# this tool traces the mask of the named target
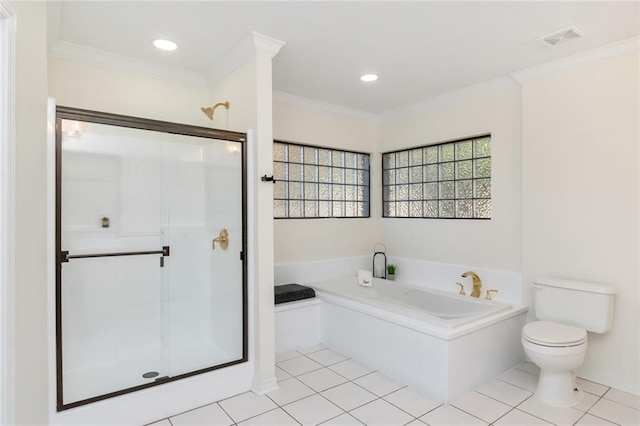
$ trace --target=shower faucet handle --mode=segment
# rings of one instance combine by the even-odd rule
[[[459,296],[460,295],[466,295],[466,293],[464,289],[464,285],[462,283],[458,282],[455,283],[459,286],[460,286]]]
[[[212,249],[215,250],[215,245],[217,241],[223,250],[227,250],[229,243],[229,235],[227,230],[223,228],[220,232],[218,237],[214,238],[212,241]]]

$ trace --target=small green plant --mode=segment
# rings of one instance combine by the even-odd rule
[[[108,222],[110,220],[109,217],[102,217],[102,218],[101,220],[105,222]]]
[[[387,266],[387,273],[390,275],[395,275],[396,271],[396,265],[390,264],[388,265]]]

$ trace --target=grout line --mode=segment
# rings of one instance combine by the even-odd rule
[[[257,417],[262,415],[276,410],[281,409],[281,407],[276,404],[276,407],[252,416],[245,419],[241,420],[237,422],[230,416],[229,416],[234,422],[235,425]]]
[[[629,405],[618,400],[607,398],[606,395],[614,388],[610,388],[600,397],[607,400],[608,401],[616,403],[622,405],[626,407],[631,408],[637,411],[640,411],[640,408],[630,405]]]
[[[533,392],[527,391],[532,394],[532,395],[528,395],[524,400],[515,405],[511,405],[511,404],[492,396],[484,393],[476,389],[472,390],[480,394],[496,401],[513,408],[517,407],[520,404],[533,395]],[[521,389],[523,388],[518,388]]]
[[[215,403],[219,406],[219,407],[232,421],[235,426],[237,423],[233,417],[219,404],[219,401]]]
[[[471,416],[483,422],[483,423],[490,424],[490,422],[488,422],[481,418],[458,407],[449,403],[446,404]]]
[[[172,425],[171,418],[174,417],[200,409],[214,404],[218,404],[219,401],[215,401],[210,403],[209,403],[199,406],[195,408],[191,409],[172,415],[171,416],[166,418]],[[225,399],[229,399],[234,397],[238,395],[235,395]],[[158,421],[165,420],[163,419],[162,419]]]
[[[584,415],[588,414],[592,416],[610,423],[620,426],[620,423],[614,422],[613,420],[605,418],[601,416],[591,413],[588,412]]]
[[[583,414],[572,424],[575,425],[582,419],[582,418],[586,416],[587,412],[583,412]]]
[[[521,386],[505,380],[500,378],[501,377],[497,377],[496,380],[499,380],[503,382],[519,388],[527,391],[533,394],[534,393],[530,390]],[[529,374],[531,373],[526,373]]]
[[[494,420],[495,421],[489,423],[490,425],[494,425],[495,423],[515,410],[517,409],[515,407],[511,407],[511,409],[507,412],[498,418]]]

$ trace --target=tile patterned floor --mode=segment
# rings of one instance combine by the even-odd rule
[[[152,426],[235,425],[263,425],[267,426],[308,425],[379,425],[383,426],[404,425],[418,426],[463,425],[530,426],[539,425],[575,425],[579,426],[608,425],[640,426],[640,397],[596,383],[578,379],[586,394],[577,406],[569,408],[549,407],[532,397],[537,381],[538,368],[532,364],[523,362],[494,379],[481,385],[447,404],[440,403],[329,348],[320,345],[296,352],[281,354],[276,357],[276,372],[280,388],[266,395],[259,396],[249,392],[153,423]]]

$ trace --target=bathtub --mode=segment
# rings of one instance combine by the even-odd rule
[[[344,277],[306,284],[315,289],[316,295],[322,302],[321,329],[322,342],[338,351],[350,356],[401,382],[416,387],[438,401],[447,402],[508,369],[525,357],[519,340],[521,330],[526,321],[527,307],[475,298],[374,278],[372,287],[358,286],[356,277]]]

